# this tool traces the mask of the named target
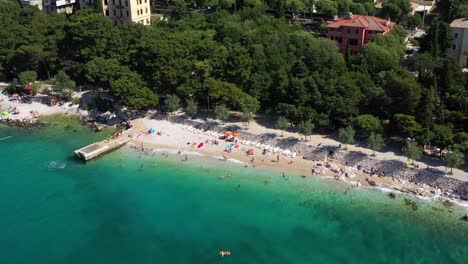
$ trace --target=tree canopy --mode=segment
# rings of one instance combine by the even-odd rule
[[[329,18],[348,12],[374,14],[373,1],[330,0],[232,1],[196,1],[201,12],[188,12],[188,2],[181,0],[168,2],[174,7],[174,16],[168,21],[158,21],[147,27],[137,24],[113,25],[111,21],[100,13],[82,10],[69,15],[61,14],[47,14],[33,7],[22,8],[15,0],[0,1],[0,70],[7,79],[48,80],[66,75],[78,85],[107,90],[124,106],[136,109],[158,107],[159,95],[173,95],[182,99],[187,113],[193,115],[200,109],[206,109],[207,114],[215,114],[221,105],[240,112],[249,120],[254,113],[265,113],[286,118],[292,127],[301,128],[300,124],[310,124],[320,132],[329,133],[354,125],[358,140],[367,140],[372,133],[393,137],[411,138],[422,144],[428,144],[466,151],[467,139],[461,133],[467,130],[465,122],[468,112],[468,78],[445,50],[451,47],[449,22],[456,18],[466,16],[466,1],[456,0],[439,1],[435,10],[438,14],[423,38],[419,40],[422,49],[413,57],[404,60],[406,31],[397,24],[389,34],[377,35],[356,54],[341,55],[335,41],[313,35],[299,24],[287,20],[289,14],[305,13],[308,17],[314,5],[321,17]],[[415,25],[418,19],[409,15],[409,2],[404,0],[385,0],[381,16],[404,25]],[[37,78],[25,78],[23,72],[37,72]]]

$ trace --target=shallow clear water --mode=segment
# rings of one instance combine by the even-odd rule
[[[174,153],[167,158],[158,153],[140,159],[138,154],[123,149],[86,164],[76,161],[72,155],[74,150],[102,137],[78,127],[66,130],[60,124],[49,128],[25,130],[0,127],[0,137],[13,136],[0,142],[0,263],[267,263],[468,263],[468,224],[460,220],[461,209],[453,208],[451,214],[444,206],[417,200],[420,208],[416,211],[405,205],[401,196],[394,201],[379,191],[352,188],[344,195],[349,186],[325,179],[292,177],[288,182],[272,172],[247,169],[238,164],[192,156],[187,163]],[[223,249],[230,250],[233,255],[221,259],[217,253]],[[232,175],[222,180],[217,177],[228,172]],[[274,180],[269,184],[264,184],[268,176]]]

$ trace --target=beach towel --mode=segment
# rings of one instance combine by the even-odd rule
[[[204,145],[203,141],[202,144],[201,142],[198,146],[198,148],[202,148]]]

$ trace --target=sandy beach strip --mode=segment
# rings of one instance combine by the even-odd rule
[[[254,167],[264,170],[268,170],[279,175],[284,174],[287,178],[291,175],[298,175],[304,177],[318,177],[335,178],[337,173],[327,169],[323,166],[324,162],[317,162],[306,160],[299,156],[293,157],[282,154],[275,154],[271,151],[262,156],[262,150],[258,148],[243,144],[241,138],[238,143],[239,147],[234,149],[229,153],[225,151],[226,144],[234,144],[219,139],[219,134],[190,129],[187,125],[179,124],[164,120],[154,120],[145,118],[134,120],[135,129],[132,141],[134,148],[145,151],[154,150],[159,150],[170,151],[177,154],[180,150],[181,155],[191,155],[196,154],[217,159],[223,159],[224,156],[228,161],[241,162],[250,168]],[[332,167],[346,171],[353,171],[353,177],[339,177],[340,180],[348,183],[353,186],[358,186],[377,188],[385,188],[402,191],[409,193],[423,193],[429,196],[434,189],[428,186],[423,187],[413,183],[395,180],[389,177],[372,177],[357,170],[350,168],[343,168],[344,166],[331,163]],[[324,169],[322,174],[312,173],[312,167],[318,163],[320,163]],[[246,155],[249,149],[254,149],[254,155]],[[156,133],[149,134],[147,133],[152,127]],[[371,186],[370,181],[375,182],[376,186]],[[214,144],[213,140],[218,140],[219,144]],[[199,143],[203,143],[203,147],[198,148]]]

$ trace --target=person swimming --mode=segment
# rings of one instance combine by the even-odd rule
[[[229,251],[221,250],[219,253],[220,256],[221,254],[221,257],[228,256],[232,255],[231,254],[231,252]]]

